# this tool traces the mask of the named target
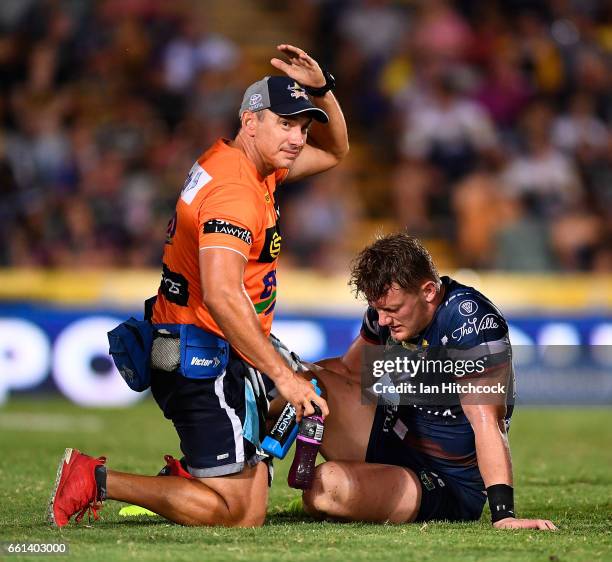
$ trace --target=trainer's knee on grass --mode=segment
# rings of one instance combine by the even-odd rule
[[[236,520],[231,526],[234,527],[245,527],[249,528],[260,527],[264,524],[266,516],[266,506],[263,506],[263,508],[253,510],[252,508],[249,513]]]
[[[218,504],[214,509],[206,509],[200,508],[192,511],[189,515],[184,524],[191,526],[212,526],[235,527],[259,527],[264,524],[266,515],[266,504],[259,505],[249,504],[244,501],[236,501],[229,503],[222,496]]]
[[[170,514],[170,519],[180,524],[190,526],[258,527],[264,524],[266,514],[267,502],[267,494],[259,498],[248,486],[241,492],[234,490],[213,489],[207,481],[180,479],[181,488],[176,488],[174,494],[168,489],[166,512]],[[168,479],[173,477],[162,477]]]
[[[237,505],[233,505],[229,506],[228,513],[224,526],[233,527],[260,527],[264,524],[267,510],[267,505],[265,502],[257,505],[242,501]]]
[[[316,468],[312,487],[304,492],[303,497],[304,510],[310,515],[317,518],[328,517],[341,517],[346,513],[345,504],[349,497],[349,490],[350,484],[344,476],[345,471],[342,470],[337,463],[330,461],[321,464]]]

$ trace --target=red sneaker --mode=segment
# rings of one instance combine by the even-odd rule
[[[164,460],[166,461],[166,465],[157,475],[172,476],[176,476],[183,477],[188,479],[192,479],[194,478],[183,466],[180,460],[175,458],[170,455],[165,455]]]
[[[67,525],[71,517],[76,514],[75,522],[80,522],[86,512],[93,512],[94,520],[98,519],[97,509],[101,508],[103,498],[99,497],[95,476],[95,467],[105,465],[106,457],[95,458],[83,454],[76,449],[67,448],[58,466],[56,479],[48,508],[48,519],[51,525],[61,527]]]

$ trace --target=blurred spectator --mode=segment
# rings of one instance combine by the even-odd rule
[[[583,201],[583,191],[575,168],[570,159],[554,148],[550,139],[550,130],[552,119],[552,113],[548,105],[542,102],[537,102],[532,105],[522,118],[523,148],[520,154],[511,159],[502,176],[505,194],[517,198],[529,198],[533,203],[539,215],[545,220],[554,218]]]
[[[457,76],[450,73],[444,73],[433,79],[429,96],[405,115],[405,123],[400,142],[400,154],[405,158],[426,160],[441,171],[448,180],[459,180],[474,167],[478,154],[495,151],[497,145],[496,132],[486,111],[479,105],[461,95]]]
[[[500,199],[498,209],[500,221],[494,240],[495,245],[494,256],[495,254],[494,267],[508,271],[527,272],[548,271],[555,268],[555,263],[548,225],[539,218],[538,210],[534,207],[531,200],[527,197]]]
[[[489,166],[482,165],[474,173],[468,176],[456,186],[452,194],[452,206],[456,219],[456,229],[457,233],[455,241],[462,265],[472,268],[488,268],[494,265],[496,248],[495,239],[503,217],[502,208],[504,203],[497,172]]]
[[[578,157],[582,162],[591,162],[607,152],[609,140],[609,134],[606,125],[596,116],[593,97],[586,93],[580,92],[572,97],[568,113],[559,115],[553,123],[552,136],[553,144],[570,155]]]
[[[350,158],[340,165],[304,185],[300,192],[283,205],[282,225],[284,246],[297,258],[296,265],[303,266],[313,266],[324,272],[330,273],[345,271],[353,251],[351,240],[362,214],[362,210],[356,195],[354,175]]]
[[[409,22],[405,12],[401,10],[389,0],[358,0],[347,4],[338,16],[337,22],[339,43],[334,63],[342,72],[339,82],[339,95],[343,98],[343,103],[356,121],[366,128],[376,126],[376,122],[384,120],[386,108],[384,97],[378,88],[379,77],[387,61],[393,57],[402,39],[403,34],[409,30]]]
[[[338,24],[341,37],[348,42],[355,54],[359,54],[366,62],[386,59],[394,50],[405,30],[405,24],[401,12],[388,0],[358,0],[345,11]]]
[[[429,78],[429,88],[417,88],[418,94],[407,104],[403,117],[403,125],[398,143],[399,153],[403,161],[399,164],[394,175],[393,188],[395,200],[395,209],[400,222],[416,233],[440,235],[449,230],[443,217],[449,215],[452,186],[472,171],[480,160],[495,159],[497,151],[497,137],[493,124],[486,111],[478,104],[461,95],[457,76],[445,71]],[[437,220],[438,228],[434,227],[432,219]]]
[[[577,206],[556,220],[551,226],[551,238],[559,266],[565,270],[585,270],[592,269],[598,243],[602,238],[604,228],[601,220],[587,209],[581,206]]]
[[[415,26],[415,35],[414,42],[418,53],[429,58],[440,59],[448,61],[461,61],[467,53],[472,37],[472,31],[460,14],[453,8],[451,2],[444,0],[426,0],[419,2],[420,12],[418,18],[418,22]]]
[[[541,14],[527,10],[518,14],[517,21],[517,36],[514,46],[520,54],[523,70],[532,87],[539,92],[545,94],[553,94],[562,88],[566,79],[563,63],[559,50],[550,35],[545,21]]]
[[[499,54],[488,61],[488,71],[484,80],[477,92],[475,99],[486,108],[498,127],[505,132],[515,124],[518,117],[528,101],[532,90],[520,70],[518,55],[512,48],[505,47]]]
[[[175,92],[185,93],[192,86],[197,75],[200,71],[213,70],[233,71],[237,65],[240,56],[238,48],[229,40],[221,35],[207,33],[202,27],[202,21],[187,17],[182,22],[178,34],[165,48],[162,55],[163,59],[165,84],[168,89]]]

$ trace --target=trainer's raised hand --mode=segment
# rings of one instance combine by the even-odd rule
[[[325,85],[326,81],[325,77],[318,63],[304,51],[297,47],[286,44],[277,45],[277,49],[289,59],[286,62],[277,58],[272,58],[270,62],[276,68],[306,87],[319,88]]]
[[[533,529],[553,531],[559,530],[550,520],[536,519],[522,519],[509,517],[495,522],[493,525],[496,529]]]

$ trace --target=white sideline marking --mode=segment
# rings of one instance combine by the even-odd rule
[[[90,415],[81,415],[73,416],[62,414],[8,413],[0,413],[0,429],[37,432],[61,432],[72,431],[78,433],[89,433],[98,432],[102,430],[104,426],[102,419],[96,416]]]

